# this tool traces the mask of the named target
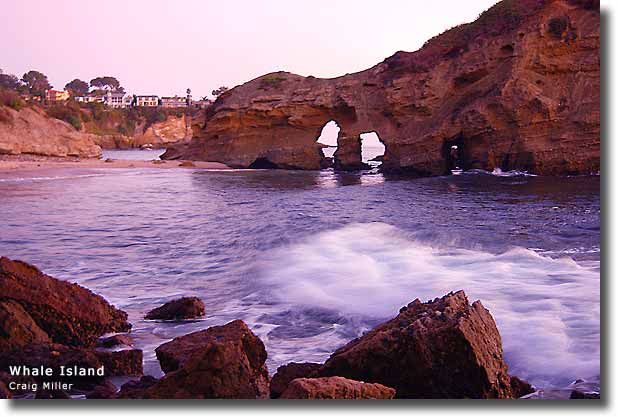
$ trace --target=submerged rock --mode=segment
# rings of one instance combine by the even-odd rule
[[[426,303],[417,299],[401,310],[397,317],[378,326],[363,336],[349,343],[332,354],[319,372],[320,376],[341,376],[352,379],[379,383],[396,389],[398,398],[513,398],[513,390],[504,360],[500,335],[491,314],[477,301],[470,305],[464,291],[459,291]]]
[[[202,300],[196,297],[185,297],[170,301],[159,307],[152,310],[146,314],[145,318],[148,319],[171,320],[180,320],[197,318],[205,315],[205,306]]]
[[[10,302],[20,304],[34,322],[53,342],[73,346],[93,346],[99,336],[105,333],[126,331],[130,329],[126,313],[112,306],[100,296],[76,284],[58,280],[44,274],[35,267],[23,262],[0,257],[0,293],[4,302]],[[12,307],[13,314],[21,315],[20,326],[30,326],[28,331],[21,329],[22,336],[30,331],[29,335],[24,337],[39,338],[44,337],[42,333],[33,327],[24,314]],[[14,334],[15,330],[1,328],[0,338],[10,330]],[[16,346],[24,341],[23,336]],[[8,344],[13,343],[9,339]]]
[[[324,377],[322,378],[299,378],[292,380],[280,397],[282,399],[392,399],[395,395],[395,390],[380,384],[374,383],[366,383],[352,380],[341,377]]]
[[[268,371],[265,363],[267,355],[264,345],[260,339],[251,332],[244,322],[237,320],[222,326],[217,326],[177,338],[156,348],[157,357],[166,375],[161,380],[141,393],[143,398],[217,398],[244,399],[267,398],[269,391]]]
[[[298,378],[306,378],[316,376],[317,372],[322,366],[322,364],[314,363],[296,363],[292,362],[285,365],[280,366],[270,381],[270,397],[274,399],[279,397],[288,386],[291,381]]]

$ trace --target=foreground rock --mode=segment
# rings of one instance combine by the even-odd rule
[[[269,167],[299,169],[320,169],[325,156],[316,141],[326,123],[335,120],[340,128],[335,165],[340,169],[357,169],[360,160],[359,135],[365,132],[376,132],[386,147],[382,169],[391,172],[400,171],[418,175],[444,175],[457,164],[464,169],[526,170],[541,174],[588,174],[600,169],[600,21],[599,2],[594,0],[523,0],[500,2],[484,13],[474,22],[458,26],[428,41],[417,52],[398,52],[368,70],[331,79],[300,76],[285,72],[267,74],[227,91],[206,112],[205,118],[194,126],[191,143],[169,147],[163,159],[189,159],[221,162],[231,167]],[[455,144],[459,150],[459,161],[454,161],[449,151]]]
[[[299,378],[305,378],[317,376],[317,372],[322,366],[322,364],[312,363],[295,363],[293,362],[279,367],[273,376],[270,382],[270,397],[274,399],[280,397],[292,380]]]
[[[46,332],[41,329],[19,303],[13,300],[7,300],[5,301],[0,301],[0,327],[1,331],[0,340],[0,352],[8,350],[18,346],[26,346],[30,344],[45,343],[52,342]]]
[[[52,342],[72,346],[93,346],[99,336],[105,333],[126,331],[130,329],[126,313],[113,307],[100,296],[76,284],[58,280],[44,274],[35,267],[26,263],[0,257],[0,296],[3,306],[4,315],[8,314],[20,319],[0,329],[0,346],[9,345],[16,347],[45,340],[45,334]],[[9,339],[6,335],[18,335],[19,337]]]
[[[269,392],[268,372],[265,363],[267,355],[263,342],[241,321],[237,320],[222,326],[217,326],[177,338],[157,348],[156,353],[162,368],[166,374],[163,378],[144,390],[136,390],[132,386],[133,394],[138,398],[217,398],[244,399],[267,398]]]
[[[196,297],[184,297],[182,298],[170,301],[159,307],[152,310],[146,314],[145,318],[148,319],[171,320],[180,320],[191,319],[204,316],[205,314],[205,306],[202,300]]]
[[[143,360],[142,351],[135,349],[110,352],[73,347],[57,344],[41,344],[27,346],[8,352],[0,353],[0,370],[8,373],[10,366],[19,365],[34,369],[42,367],[53,369],[54,381],[60,381],[73,384],[72,389],[91,389],[102,383],[106,377],[119,376],[140,376],[143,372],[142,364]],[[51,380],[47,375],[30,375],[34,381],[42,382]],[[62,373],[60,368],[76,370],[75,374],[71,376],[68,372]],[[79,374],[83,368],[89,374]]]
[[[431,302],[423,303],[417,299],[402,309],[397,317],[375,328],[364,336],[349,343],[331,355],[319,372],[320,376],[340,376],[357,380],[380,383],[396,389],[398,398],[513,398],[513,391],[503,356],[501,339],[491,314],[477,301],[470,305],[464,291],[458,291]]]
[[[0,154],[18,155],[23,154],[32,154],[46,156],[65,157],[69,156],[85,158],[98,158],[101,154],[101,147],[95,144],[96,135],[79,132],[68,124],[60,120],[48,117],[42,109],[35,107],[27,107],[17,111],[5,106],[0,106],[4,116],[0,121]]]
[[[392,399],[395,395],[395,390],[380,384],[372,383],[365,383],[348,379],[341,377],[327,377],[325,378],[299,378],[292,381],[281,395],[280,399]]]
[[[133,346],[133,340],[131,336],[124,334],[117,334],[119,335],[108,336],[110,337],[100,338],[97,342],[97,346],[105,348],[110,348],[118,346]]]

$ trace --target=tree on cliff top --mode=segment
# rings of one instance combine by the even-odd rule
[[[124,88],[121,87],[119,81],[115,77],[109,76],[104,76],[100,77],[96,77],[90,81],[90,87],[101,90],[108,90],[115,91],[124,92]]]
[[[229,88],[225,86],[222,86],[217,89],[212,91],[212,95],[216,97],[217,97],[222,94],[229,90]]]
[[[69,91],[72,96],[83,96],[88,94],[89,90],[89,84],[86,82],[79,79],[74,79],[65,85],[65,89]]]
[[[35,96],[44,97],[45,95],[45,91],[51,89],[52,85],[50,84],[46,75],[38,71],[30,70],[29,72],[25,73],[22,77],[21,81],[25,84],[27,89],[30,94]]]
[[[12,74],[5,74],[1,68],[0,70],[0,88],[2,88],[10,90],[17,90],[17,89],[20,85],[20,83],[19,78]]]

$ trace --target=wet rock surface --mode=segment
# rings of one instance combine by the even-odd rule
[[[246,168],[258,163],[264,167],[295,169],[319,169],[324,165],[324,154],[316,141],[326,123],[334,119],[340,127],[340,148],[334,165],[342,169],[355,169],[360,156],[354,145],[363,132],[376,132],[386,147],[382,170],[417,175],[443,175],[456,165],[463,169],[506,170],[528,171],[539,174],[589,174],[600,169],[600,14],[598,1],[577,2],[569,1],[522,0],[500,2],[484,13],[474,22],[458,26],[427,41],[422,48],[414,52],[399,52],[367,70],[330,79],[304,77],[286,72],[266,74],[222,94],[193,128],[193,138],[190,142],[169,147],[162,159],[188,159],[221,162],[231,167]],[[449,152],[452,146],[459,146],[459,161],[452,161]]]
[[[395,390],[377,383],[366,383],[352,380],[341,377],[327,377],[325,378],[300,378],[292,380],[280,397],[282,399],[353,399],[357,400],[362,399],[392,399],[395,395]]]
[[[170,301],[159,307],[152,310],[146,314],[145,318],[153,320],[155,319],[162,320],[178,320],[191,319],[204,316],[205,314],[205,306],[202,300],[196,297],[185,297]]]
[[[501,338],[491,314],[477,301],[470,305],[464,291],[459,291],[426,303],[416,300],[401,309],[400,315],[378,326],[363,336],[354,340],[332,354],[319,372],[320,376],[341,376],[357,380],[380,383],[396,389],[398,398],[513,398],[513,392],[502,350]]]

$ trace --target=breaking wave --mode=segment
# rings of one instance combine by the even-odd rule
[[[493,315],[502,336],[506,360],[512,374],[528,379],[538,387],[563,387],[574,379],[598,375],[600,368],[599,348],[600,332],[600,275],[598,267],[583,267],[567,256],[558,259],[547,257],[526,248],[514,247],[503,253],[496,254],[482,251],[428,245],[420,242],[396,227],[383,223],[355,224],[315,235],[301,243],[277,249],[259,263],[258,283],[268,289],[273,302],[288,304],[290,309],[300,308],[336,312],[344,316],[372,320],[389,318],[395,315],[400,307],[417,298],[428,300],[463,288],[471,301],[480,299]]]

